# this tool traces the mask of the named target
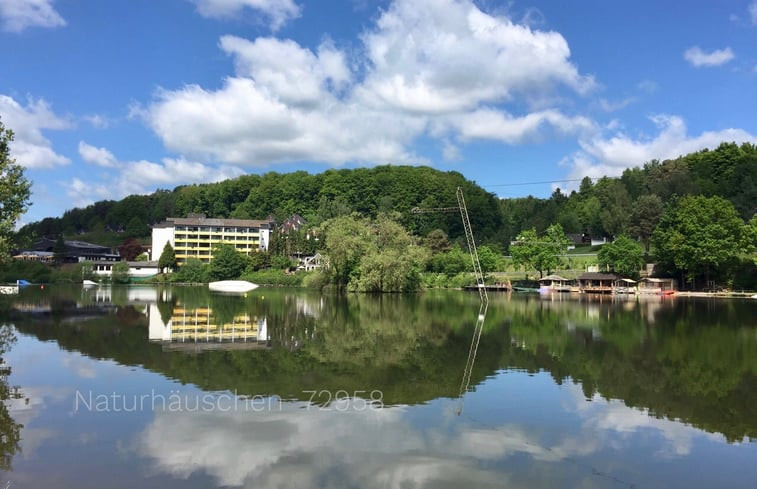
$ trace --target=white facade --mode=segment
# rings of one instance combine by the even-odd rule
[[[158,262],[166,243],[170,243],[175,250],[175,227],[153,227],[152,232],[152,239],[151,260],[156,262]]]

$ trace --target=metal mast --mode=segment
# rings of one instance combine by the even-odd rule
[[[462,188],[457,186],[456,197],[457,195],[458,207],[452,207],[430,208],[425,209],[416,207],[410,211],[415,214],[459,211],[461,216],[469,251],[471,256],[474,274],[476,278],[478,292],[482,303],[488,304],[488,296],[484,282],[484,278],[480,263],[464,198]]]

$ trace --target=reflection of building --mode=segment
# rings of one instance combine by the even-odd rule
[[[213,248],[221,244],[227,244],[235,247],[238,252],[246,254],[266,250],[269,245],[271,222],[262,220],[224,219],[206,218],[204,214],[191,215],[186,218],[168,218],[165,222],[153,226],[152,235],[152,260],[157,262],[167,242],[174,248],[176,258],[179,265],[183,264],[188,258],[196,258],[206,263],[211,262],[213,255]]]
[[[157,304],[151,304],[149,310],[149,337],[150,341],[162,342],[165,350],[199,351],[214,349],[249,349],[268,348],[267,318],[251,316],[245,313],[236,315],[229,321],[219,322],[218,314],[214,314],[210,307],[190,309],[179,306],[174,307],[170,318],[166,324],[162,318]]]

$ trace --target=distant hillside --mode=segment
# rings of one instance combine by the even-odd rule
[[[464,235],[458,214],[416,215],[410,213],[413,206],[435,207],[456,205],[455,189],[459,186],[463,187],[472,223],[480,239],[489,241],[505,239],[497,234],[502,229],[498,198],[456,172],[443,172],[427,167],[401,166],[380,166],[371,168],[331,170],[315,175],[302,171],[284,174],[272,172],[261,175],[247,175],[217,183],[181,186],[171,191],[159,190],[149,195],[131,195],[119,201],[101,201],[86,207],[67,210],[61,218],[49,218],[27,225],[19,231],[19,241],[28,243],[40,236],[89,236],[93,241],[105,244],[120,244],[126,237],[147,238],[150,233],[150,226],[171,216],[184,216],[190,213],[204,213],[209,217],[262,219],[272,216],[279,222],[295,213],[304,217],[310,225],[317,225],[324,220],[339,215],[356,212],[372,217],[383,210],[401,212],[403,225],[417,233],[423,234],[440,227],[453,238]]]
[[[213,184],[181,186],[171,190],[160,190],[148,195],[131,195],[119,201],[101,201],[82,209],[70,209],[60,218],[48,218],[25,226],[18,234],[20,244],[28,243],[40,236],[64,236],[109,245],[121,244],[128,236],[148,240],[151,225],[171,216],[184,216],[190,213],[204,213],[208,216],[263,219],[273,215],[279,222],[297,212],[314,226],[331,217],[357,211],[373,218],[379,211],[396,211],[402,214],[402,224],[417,234],[424,235],[438,227],[455,240],[464,235],[458,215],[452,214],[411,215],[410,210],[416,206],[426,207],[455,206],[455,188],[462,185],[477,240],[505,247],[522,230],[534,228],[541,233],[551,224],[560,223],[567,233],[588,233],[595,237],[634,234],[634,216],[638,216],[645,196],[658,196],[662,206],[683,195],[718,195],[731,201],[743,219],[749,220],[757,210],[757,147],[753,144],[722,143],[717,149],[697,152],[664,162],[652,161],[625,171],[620,178],[584,179],[577,191],[566,194],[557,190],[547,199],[529,197],[500,200],[457,172],[443,172],[427,167],[397,166],[334,170],[313,175],[303,171],[284,174],[272,172],[261,175],[249,175]]]

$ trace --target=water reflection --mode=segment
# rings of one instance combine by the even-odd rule
[[[50,448],[54,438],[103,439],[120,446],[101,450],[104,465],[113,467],[106,454],[131,460],[124,476],[138,486],[142,477],[161,477],[161,486],[204,487],[215,485],[262,487],[456,487],[466,483],[478,487],[523,487],[708,486],[728,480],[732,487],[744,486],[754,465],[737,465],[757,452],[757,331],[755,303],[747,301],[654,300],[554,300],[549,297],[491,296],[489,308],[480,309],[476,294],[431,292],[418,296],[323,296],[303,291],[259,290],[247,297],[215,296],[200,288],[80,290],[26,291],[0,310],[0,321],[12,321],[25,343],[16,363],[36,352],[48,361],[14,368],[25,393],[33,393],[34,417],[16,407],[7,411],[16,424],[31,422],[21,430],[24,448],[47,447],[47,458],[64,456]],[[232,393],[241,397],[284,400],[262,411],[170,411],[86,416],[81,413],[63,423],[55,413],[70,411],[70,393],[81,388],[106,392],[126,386],[137,396],[155,389],[162,396],[179,389],[183,394]],[[720,466],[697,478],[690,474],[708,457]],[[384,407],[355,402],[378,391]],[[20,470],[34,472],[34,449]],[[94,456],[84,446],[74,451],[85,458]],[[68,393],[62,397],[51,396],[52,386]],[[68,477],[76,487],[77,475],[72,469]]]

